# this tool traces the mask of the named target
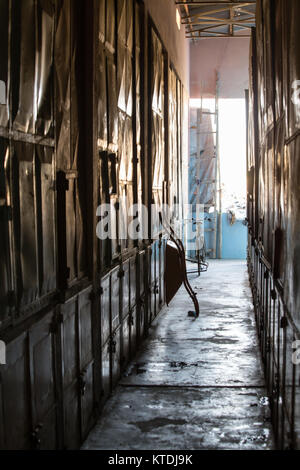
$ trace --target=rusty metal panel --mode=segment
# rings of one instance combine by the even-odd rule
[[[103,46],[101,45],[98,52],[97,75],[96,83],[97,91],[97,105],[98,127],[98,144],[101,148],[105,149],[107,146],[107,133],[108,129],[107,118],[107,96],[106,65],[106,59],[104,51]]]
[[[182,106],[183,102],[182,97],[182,85],[179,79],[177,79],[177,122],[178,130],[177,134],[178,150],[177,176],[177,191],[176,198],[177,208],[176,215],[179,220],[181,220],[183,215],[180,211],[180,207],[182,207],[182,201],[183,203],[182,194],[182,136]]]
[[[5,448],[5,440],[4,421],[4,415],[3,404],[2,387],[2,383],[0,383],[0,450],[4,450]]]
[[[76,182],[74,178],[72,176],[67,179],[68,183],[68,189],[66,192],[66,237],[67,259],[68,277],[68,281],[71,282],[77,277],[76,262],[77,253],[76,246]]]
[[[283,29],[284,25],[283,20],[283,4],[286,2],[283,0],[278,1],[274,2],[275,16],[275,26],[274,49],[276,52],[274,55],[275,87],[275,101],[276,121],[282,116],[284,111],[283,102],[283,57],[285,54],[283,48]]]
[[[157,316],[160,310],[160,286],[161,282],[160,273],[160,241],[158,241],[154,244],[155,256],[155,283],[154,287],[155,295],[155,316]]]
[[[137,338],[139,342],[142,341],[145,336],[146,330],[145,332],[146,320],[146,309],[145,302],[143,301],[138,305],[137,310]]]
[[[110,344],[111,350],[111,380],[112,388],[114,388],[117,384],[120,377],[121,371],[121,327],[119,324],[119,326],[114,332],[111,337],[111,346]]]
[[[131,359],[135,355],[137,347],[137,339],[139,324],[138,326],[137,308],[135,307],[131,310],[129,318],[130,330],[130,355]]]
[[[98,24],[97,37],[98,41],[96,51],[96,68],[95,81],[97,110],[98,136],[97,134],[98,142],[98,146],[103,150],[107,148],[107,137],[108,125],[107,118],[108,120],[107,111],[107,88],[106,65],[105,47],[106,33],[106,0],[100,0],[97,5],[98,11]]]
[[[121,368],[124,368],[127,364],[129,360],[130,354],[130,339],[131,321],[129,313],[127,316],[123,317],[123,319],[121,329],[121,357],[120,361],[121,365]]]
[[[0,64],[0,126],[4,127],[8,127],[9,115],[9,92],[10,88],[9,63],[9,2],[6,0],[1,0],[0,5],[0,41],[1,45]]]
[[[12,85],[12,113],[14,129],[25,133],[37,133],[41,135],[48,135],[52,130],[53,112],[52,100],[53,96],[52,81],[54,28],[54,6],[52,2],[46,0],[42,1],[25,0],[20,7],[13,2],[12,9],[12,74],[13,80]]]
[[[82,441],[86,438],[94,423],[94,368],[91,362],[84,371],[83,379],[83,383],[80,382],[82,390],[81,393],[81,431],[82,429],[81,439]]]
[[[146,259],[145,261],[146,256],[146,252],[144,251],[143,251],[139,253],[138,258],[138,262],[139,282],[139,294],[141,298],[145,293],[145,281],[146,263]]]
[[[50,0],[38,0],[36,4],[37,31],[36,36],[36,57],[35,84],[34,95],[35,93],[34,113],[36,121],[35,128],[36,133],[40,135],[47,135],[53,131],[53,82],[52,78],[53,70],[54,31],[54,3]]]
[[[15,196],[19,203],[19,212],[15,219],[15,232],[16,252],[20,254],[18,261],[19,273],[18,279],[19,285],[19,297],[23,306],[33,302],[37,298],[39,287],[38,281],[37,256],[37,238],[36,215],[35,211],[36,203],[35,183],[34,146],[30,144],[18,142],[14,145],[15,149],[16,169],[18,176],[18,195]],[[19,237],[16,231],[18,226],[19,232]]]
[[[156,206],[155,210],[157,214],[159,208],[163,202],[163,185],[165,174],[164,162],[165,160],[165,138],[164,115],[164,66],[164,56],[162,44],[155,32],[152,29],[151,34],[152,68],[151,66],[151,105],[152,109],[151,126],[151,164],[152,168],[151,175],[152,193],[153,201]],[[153,224],[153,232],[155,236],[161,228],[159,222]]]
[[[77,317],[77,298],[74,298],[61,306],[62,321],[61,334],[62,368],[63,390],[64,397],[63,401],[64,417],[64,445],[66,449],[77,449],[80,443],[80,416],[78,396],[78,350]]]
[[[151,322],[152,322],[155,317],[156,313],[156,291],[158,288],[157,283],[156,285],[157,280],[156,275],[156,245],[152,244],[151,248],[150,269],[151,267],[150,276],[150,289],[151,293],[150,294]]]
[[[264,126],[266,126],[266,115],[265,92],[264,69],[264,61],[263,52],[264,48],[263,27],[263,19],[262,4],[262,0],[258,0],[256,5],[256,43],[257,51],[256,49],[257,57],[257,72],[258,88],[259,92],[257,97],[258,101],[258,116],[259,138],[260,143],[262,143],[264,138],[265,131],[264,130]]]
[[[118,75],[117,83],[119,126],[119,138],[118,147],[119,151],[118,155],[119,159],[119,193],[120,199],[119,222],[125,237],[120,239],[121,251],[128,249],[132,245],[131,241],[127,239],[126,235],[129,221],[128,210],[129,206],[133,203],[133,188],[132,184],[133,178],[133,125],[132,118],[133,96],[132,43],[133,18],[132,1],[118,0],[118,18],[117,16],[118,29],[117,75]]]
[[[71,35],[70,28],[71,0],[60,1],[57,2],[57,15],[55,35],[55,50],[54,54],[55,74],[56,100],[55,119],[56,117],[56,156],[58,169],[71,169],[71,161],[70,157],[71,153],[70,138],[71,112],[71,82],[70,72],[71,54]]]
[[[289,108],[290,104],[289,101],[291,97],[291,83],[289,75],[289,62],[290,64],[289,55],[291,55],[285,51],[289,51],[290,45],[290,15],[291,11],[288,4],[285,0],[281,0],[281,8],[282,42],[282,90],[283,110],[283,114],[280,118],[284,119],[285,130],[285,134],[287,138],[289,135]],[[280,9],[279,3],[276,8]],[[276,94],[278,91],[276,88]],[[279,2],[275,2],[276,4]],[[294,88],[292,91],[294,92]],[[276,32],[277,35],[277,29]]]
[[[101,279],[101,286],[102,290],[101,301],[101,306],[100,310],[101,316],[101,342],[102,348],[107,341],[110,335],[111,330],[110,319],[110,276],[108,275]]]
[[[123,113],[119,113],[119,159],[120,163],[119,168],[119,177],[121,181],[126,181],[127,179],[127,172],[128,162],[125,143],[125,124],[126,118],[124,114]]]
[[[129,209],[133,204],[133,186],[132,182],[127,184],[119,184],[119,191],[120,199],[118,215],[118,220],[120,232],[119,231],[120,245],[120,249],[124,251],[128,249],[133,247],[133,240],[127,236],[128,232],[129,224],[132,220],[132,216],[129,216]]]
[[[172,210],[175,200],[178,194],[177,174],[178,158],[178,138],[177,115],[177,92],[176,88],[177,84],[177,78],[175,73],[173,69],[169,67],[169,134],[168,138],[169,146],[168,162],[169,166],[168,170],[169,186],[169,199],[170,209]]]
[[[112,53],[115,51],[116,45],[115,47],[116,37],[116,29],[115,25],[116,21],[115,0],[107,0],[106,5],[106,35],[107,47]]]
[[[144,279],[145,281],[145,296],[147,304],[146,317],[146,329],[150,326],[152,319],[151,295],[152,291],[152,263],[151,265],[152,259],[152,247],[150,246],[146,249],[144,263],[145,275]]]
[[[146,297],[146,288],[147,290],[146,277],[147,279],[146,270],[147,265],[146,258],[146,253],[147,252],[143,251],[138,254],[137,263],[137,272],[138,276],[137,289],[137,303],[138,307],[137,311],[138,319],[138,332],[139,338],[142,338],[145,333],[145,327],[147,323]]]
[[[86,251],[86,244],[85,205],[83,190],[82,186],[84,181],[83,175],[79,176],[77,171],[69,171],[67,172],[59,172],[57,176],[58,238],[58,247],[60,254],[58,261],[59,265],[59,274],[62,279],[61,283],[63,288],[74,281],[82,278],[86,273],[87,266]]]
[[[286,46],[285,52],[288,56],[288,73],[285,78],[286,82],[286,102],[288,109],[288,129],[290,138],[299,130],[300,124],[300,100],[296,98],[299,97],[299,87],[298,82],[300,75],[300,60],[298,34],[298,20],[300,12],[300,4],[295,0],[289,2],[285,2],[285,18],[286,26],[285,33],[287,36],[284,40],[285,48]]]
[[[154,113],[152,120],[152,131],[153,129],[152,138],[152,154],[153,158],[152,163],[153,188],[156,190],[160,190],[162,189],[164,174],[164,130],[163,121],[160,116]]]
[[[134,32],[135,40],[135,85],[136,113],[136,141],[137,163],[137,183],[136,181],[138,196],[138,205],[142,204],[143,196],[142,176],[141,159],[141,123],[142,119],[141,112],[141,49],[141,15],[140,6],[136,1],[135,20],[135,28]]]
[[[127,28],[127,10],[126,5],[127,1],[125,0],[118,0],[117,4],[118,14],[118,28],[117,32],[118,36],[118,40],[123,42],[124,45],[126,45],[127,35],[126,26]]]
[[[295,366],[292,361],[294,352],[293,345],[295,338],[294,332],[292,326],[287,319],[286,325],[287,323],[285,334],[285,375],[283,384],[285,391],[286,425],[288,429],[284,436],[289,436],[289,439],[286,439],[285,448],[291,448],[291,443],[292,427],[294,407],[294,395],[295,379],[294,374],[295,370]]]
[[[93,360],[93,353],[92,330],[92,307],[91,296],[92,288],[90,287],[78,295],[78,313],[79,335],[79,342],[80,368],[85,369]]]
[[[1,225],[0,238],[0,276],[1,280],[0,287],[0,322],[5,322],[8,318],[10,311],[10,293],[12,290],[11,255],[10,241],[11,207],[11,198],[10,181],[11,177],[10,166],[10,154],[8,141],[0,138],[0,221]]]
[[[288,211],[288,216],[286,236],[286,243],[287,247],[286,252],[285,275],[285,302],[298,330],[300,327],[300,300],[299,283],[300,267],[298,262],[300,253],[299,248],[299,223],[300,209],[299,186],[299,168],[300,163],[298,157],[300,149],[300,138],[298,137],[287,147],[286,164],[287,191]]]
[[[131,259],[130,257],[130,308],[134,307],[136,305],[137,287],[137,275],[136,277],[137,271],[137,261],[136,257],[132,257]]]
[[[91,298],[92,288],[90,287],[78,295],[78,315],[79,337],[79,350],[80,368],[79,387],[81,399],[81,421],[82,439],[86,436],[93,423],[94,399],[94,365],[93,342],[93,330],[92,305]]]
[[[108,91],[108,142],[114,150],[117,148],[118,140],[118,124],[117,101],[117,83],[116,68],[111,60],[107,60],[107,73],[109,86]]]
[[[295,366],[295,394],[294,415],[294,432],[293,436],[294,440],[294,448],[299,449],[300,449],[300,365]]]
[[[118,228],[119,212],[118,208],[119,204],[118,198],[116,195],[112,196],[111,197],[111,204],[116,210],[111,211],[111,226],[112,232],[113,234],[118,234]],[[115,237],[110,240],[111,250],[111,257],[114,261],[118,258],[120,250],[121,245],[119,245],[119,240],[118,235],[115,236]]]
[[[165,276],[165,266],[166,246],[166,241],[167,240],[163,239],[161,241],[159,253],[159,305],[160,309],[165,302],[165,286],[164,282]]]
[[[51,312],[48,316],[32,327],[29,332],[30,371],[32,406],[33,436],[33,447],[38,449],[47,450],[55,449],[57,446],[57,436],[56,409],[57,405],[56,398],[55,379],[54,348],[53,315]]]
[[[36,184],[40,191],[40,201],[38,201],[38,205],[40,212],[37,216],[41,218],[40,222],[42,227],[41,233],[42,237],[40,241],[42,248],[42,261],[43,271],[40,275],[41,283],[41,294],[43,295],[56,289],[56,259],[55,250],[56,246],[55,237],[56,228],[55,185],[54,150],[50,147],[43,147],[38,145],[36,148],[37,157],[36,172]]]
[[[119,176],[120,182],[132,182],[133,178],[133,167],[132,163],[133,159],[133,151],[132,128],[132,121],[130,117],[126,116],[120,112],[119,115]]]
[[[261,151],[260,181],[260,186],[259,190],[260,198],[260,203],[259,207],[260,211],[260,235],[264,250],[264,254],[270,262],[272,262],[273,252],[273,235],[274,213],[273,207],[274,201],[274,137],[273,133],[270,133],[267,139],[265,148]]]
[[[1,367],[1,373],[2,379],[0,384],[2,399],[1,405],[3,412],[3,449],[10,450],[22,450],[30,449],[31,445],[31,433],[32,429],[30,415],[30,402],[29,379],[27,367],[29,358],[27,344],[27,336],[25,333],[7,345],[6,358],[6,365]]]
[[[127,260],[124,264],[123,262],[121,269],[123,270],[122,283],[122,297],[121,301],[122,313],[122,318],[124,318],[128,315],[130,307],[130,296],[129,292],[130,284],[130,276],[131,272],[130,268],[131,268],[130,260]]]
[[[111,309],[111,329],[112,335],[114,332],[118,327],[120,323],[120,285],[119,268],[117,268],[111,273],[110,286]]]
[[[274,40],[272,28],[272,24],[274,12],[273,6],[274,2],[270,2],[266,0],[263,0],[262,6],[263,14],[263,19],[264,25],[263,32],[264,36],[263,41],[264,52],[263,50],[264,64],[264,82],[265,101],[266,121],[265,123],[267,127],[273,126],[274,121],[275,117],[275,105],[274,82],[274,73],[273,56]]]
[[[118,40],[128,47],[129,51],[132,51],[133,43],[133,0],[118,0],[117,6],[118,12],[118,16],[117,20],[118,24]]]
[[[103,347],[101,353],[101,387],[102,391],[101,393],[103,400],[107,399],[111,391],[111,364],[110,339]]]
[[[13,111],[12,116],[14,129],[26,133],[34,133],[34,93],[33,93],[35,82],[35,30],[36,26],[35,9],[35,4],[34,0],[24,0],[21,4],[15,0],[13,0],[12,9],[13,16],[12,17],[12,75]]]
[[[102,44],[105,42],[106,30],[106,0],[100,0],[96,3],[98,3],[98,20],[99,18],[98,25],[98,38]]]
[[[80,149],[80,135],[83,131],[82,126],[84,119],[82,119],[82,109],[84,109],[82,101],[83,87],[81,80],[82,80],[82,68],[84,65],[84,61],[80,54],[80,46],[81,40],[80,36],[82,27],[80,17],[82,10],[80,2],[71,2],[70,30],[71,36],[71,44],[70,81],[71,112],[70,115],[71,119],[69,133],[70,131],[70,147],[71,169],[74,170],[79,170],[79,178],[81,174],[84,180],[84,167],[81,163],[80,158],[81,154]],[[80,193],[78,193],[77,198],[80,202]]]

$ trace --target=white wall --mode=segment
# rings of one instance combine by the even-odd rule
[[[220,98],[245,98],[244,90],[249,87],[249,56],[250,38],[219,38],[217,39],[201,39],[190,44],[190,60],[191,64],[190,79],[190,92],[191,98],[196,98],[214,96],[216,87],[216,73],[219,72],[220,76],[219,88]]]

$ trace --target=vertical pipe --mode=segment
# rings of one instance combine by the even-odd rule
[[[222,259],[222,198],[221,181],[220,162],[219,139],[219,95],[220,75],[217,71],[216,86],[215,113],[216,117],[216,197],[218,201],[217,213],[216,213],[218,220],[218,249],[218,253],[217,258]]]

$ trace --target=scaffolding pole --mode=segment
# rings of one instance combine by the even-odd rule
[[[216,97],[215,101],[216,105],[216,160],[217,158],[216,165],[216,201],[218,201],[217,205],[218,223],[218,258],[221,259],[222,257],[222,242],[223,244],[222,235],[222,195],[221,178],[220,157],[219,134],[219,105],[220,83],[220,79],[219,72],[217,72],[216,79]]]

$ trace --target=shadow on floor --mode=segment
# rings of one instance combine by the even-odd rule
[[[221,450],[265,450],[273,448],[269,407],[261,364],[250,289],[248,283],[246,263],[241,261],[212,261],[208,271],[199,277],[190,276],[191,284],[197,293],[200,305],[200,318],[195,321],[186,315],[192,304],[185,290],[181,289],[169,307],[164,309],[150,330],[150,335],[135,360],[130,365],[113,395],[107,404],[101,418],[84,444],[83,449],[116,450],[182,450],[212,449]]]

